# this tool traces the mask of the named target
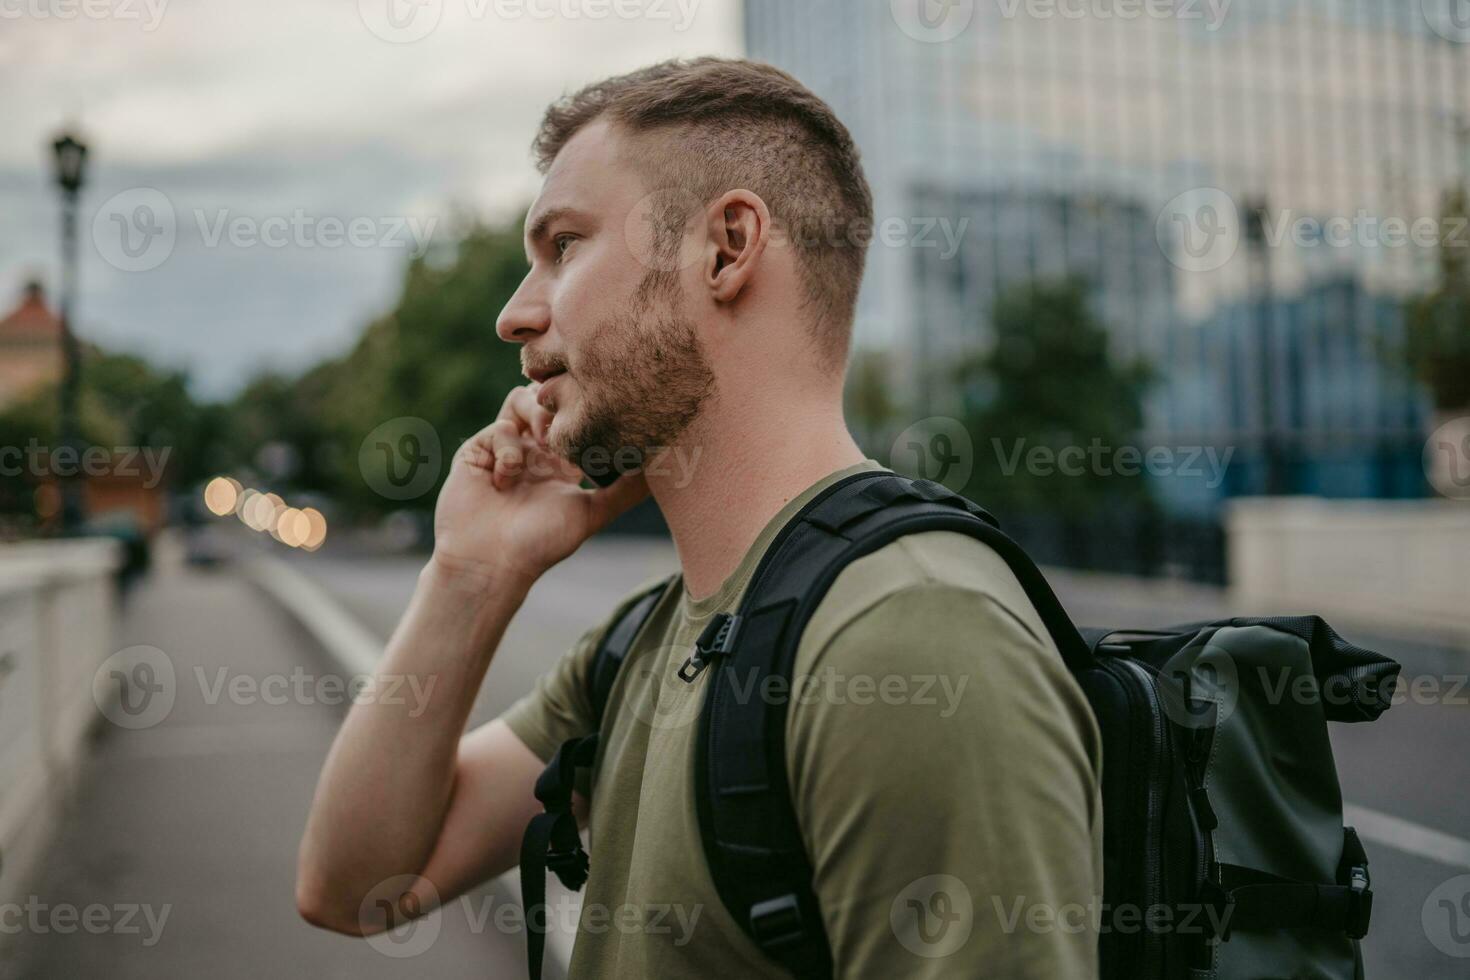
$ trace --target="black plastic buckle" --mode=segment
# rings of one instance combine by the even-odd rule
[[[697,639],[694,652],[686,659],[677,672],[680,679],[691,684],[715,657],[727,654],[733,650],[740,620],[740,616],[727,613],[719,613],[710,621]]]
[[[1345,926],[1345,931],[1349,938],[1360,940],[1366,936],[1371,918],[1372,902],[1371,879],[1366,865],[1356,865],[1350,870],[1349,887]]]
[[[586,881],[590,871],[590,862],[588,854],[579,844],[574,849],[566,850],[549,849],[546,856],[546,867],[554,873],[564,886],[572,890],[579,890]]]
[[[750,932],[756,944],[763,949],[774,949],[800,942],[807,937],[797,895],[789,894],[759,902],[752,906],[749,915]]]

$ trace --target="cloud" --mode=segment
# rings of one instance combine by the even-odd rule
[[[535,9],[552,17],[495,15],[517,7],[483,0],[443,0],[436,30],[414,43],[390,43],[369,30],[364,13],[380,0],[253,0],[248,4],[154,0],[94,0],[89,9],[109,16],[57,17],[64,0],[0,0],[0,91],[7,120],[0,141],[0,307],[32,273],[57,282],[57,212],[49,185],[48,141],[62,124],[79,124],[93,151],[84,204],[79,328],[86,336],[190,367],[205,394],[228,394],[261,364],[291,366],[348,346],[366,320],[392,304],[405,257],[400,248],[231,246],[227,237],[210,247],[198,231],[223,213],[258,223],[304,215],[307,221],[436,217],[443,230],[457,208],[503,218],[528,202],[540,184],[529,158],[529,140],[545,103],[587,81],[666,57],[738,52],[738,6],[725,0],[696,3],[687,30],[676,30],[680,8],[673,0],[659,3],[674,19],[569,18],[559,11],[583,9],[577,0],[543,0]],[[153,188],[165,195],[177,215],[177,241],[162,264],[143,272],[120,272],[89,239],[93,216],[110,198],[131,188]]]

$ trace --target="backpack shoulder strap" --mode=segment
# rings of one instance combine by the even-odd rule
[[[799,978],[831,976],[832,958],[811,884],[812,873],[790,796],[785,754],[786,698],[748,697],[750,691],[788,690],[801,631],[845,565],[907,534],[948,529],[975,537],[995,549],[1016,574],[1071,670],[1082,670],[1092,662],[1092,654],[1035,565],[981,507],[936,483],[903,477],[887,471],[868,471],[837,482],[807,504],[780,532],[757,568],[737,614],[715,616],[680,674],[688,680],[713,665],[696,751],[696,801],[704,849],[720,899],[757,946]],[[783,677],[789,684],[767,688],[765,677]]]
[[[677,576],[672,576],[648,587],[626,603],[600,639],[588,673],[589,695],[599,729],[614,682],[637,636],[656,605]]]
[[[601,725],[614,681],[632,645],[661,596],[673,582],[672,576],[643,590],[625,602],[599,640],[588,674],[589,693],[597,726],[590,734],[567,740],[557,750],[535,785],[535,795],[545,810],[532,818],[523,834],[519,872],[526,923],[528,973],[532,980],[541,980],[546,934],[545,892],[547,871],[554,872],[566,888],[576,891],[585,883],[591,865],[581,842],[571,806],[577,769],[591,768],[596,757]]]

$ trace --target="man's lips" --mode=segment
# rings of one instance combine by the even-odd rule
[[[556,367],[538,367],[525,370],[526,377],[531,380],[538,383],[544,383],[552,378],[566,372],[566,368]]]

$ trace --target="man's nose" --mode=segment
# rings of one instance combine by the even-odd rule
[[[525,343],[546,332],[550,325],[550,307],[544,296],[528,276],[499,314],[496,324],[497,335],[505,342],[516,343]]]

